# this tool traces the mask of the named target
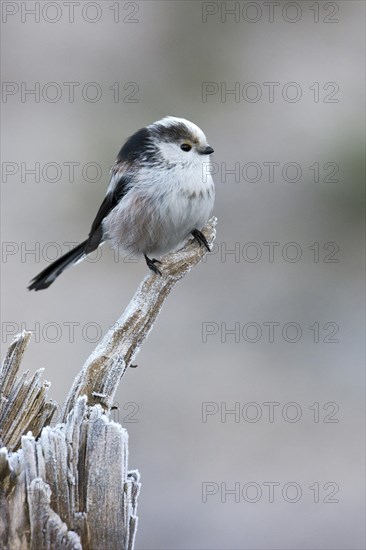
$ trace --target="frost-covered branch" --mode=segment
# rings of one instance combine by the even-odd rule
[[[9,550],[17,548],[36,550],[79,549],[98,550],[105,547],[111,550],[133,550],[137,524],[137,500],[140,488],[138,470],[128,471],[128,435],[126,430],[108,418],[114,395],[121,377],[134,358],[152,326],[165,300],[173,287],[207,253],[205,248],[190,240],[183,248],[162,258],[161,275],[149,274],[141,284],[126,310],[88,359],[75,381],[64,404],[62,422],[51,428],[50,422],[58,404],[46,401],[49,383],[41,380],[43,368],[39,370],[27,381],[27,372],[19,376],[20,363],[31,335],[28,331],[18,335],[10,347],[0,372],[0,467],[0,547]],[[216,219],[212,218],[203,231],[209,244],[214,242]]]
[[[0,455],[0,547],[6,550],[20,549],[43,550],[74,550],[107,548],[113,550],[133,550],[137,524],[137,500],[140,488],[138,470],[128,471],[128,432],[117,423],[110,420],[100,405],[88,406],[86,396],[79,397],[64,423],[60,423],[52,428],[49,424],[58,405],[46,401],[46,394],[50,383],[41,381],[42,368],[28,381],[26,372],[19,376],[21,360],[31,335],[28,331],[17,336],[11,345],[0,371],[0,432],[1,436]]]
[[[127,368],[133,361],[142,343],[148,335],[159,312],[164,302],[174,285],[201,260],[207,252],[206,248],[199,245],[191,238],[182,249],[164,256],[161,260],[162,264],[159,268],[162,272],[162,276],[151,273],[143,280],[130,303],[120,318],[107,333],[95,350],[87,360],[75,381],[64,405],[63,414],[64,419],[73,406],[80,395],[87,395],[89,404],[100,404],[105,410],[109,411],[119,382]],[[216,218],[212,218],[202,230],[208,242],[211,246],[216,236],[215,226],[217,222]]]

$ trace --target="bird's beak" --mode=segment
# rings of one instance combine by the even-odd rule
[[[202,155],[203,154],[208,155],[208,154],[212,154],[214,151],[214,149],[210,146],[209,145],[204,148],[204,149],[200,151]]]

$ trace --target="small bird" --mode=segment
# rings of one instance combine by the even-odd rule
[[[48,288],[64,270],[82,260],[106,241],[128,253],[144,256],[148,267],[155,273],[161,275],[158,266],[161,262],[154,257],[174,250],[191,235],[202,245],[211,250],[201,230],[208,220],[213,209],[215,193],[214,185],[210,172],[210,155],[214,150],[208,143],[205,135],[199,127],[186,119],[168,116],[139,130],[128,139],[121,149],[111,170],[110,180],[106,195],[93,222],[87,239],[55,261],[34,278],[28,288],[36,291]]]

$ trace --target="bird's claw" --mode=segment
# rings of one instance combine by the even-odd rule
[[[192,232],[192,234],[195,240],[201,245],[205,246],[208,251],[210,252],[210,247],[206,238],[200,230],[194,229]]]
[[[151,270],[156,274],[162,275],[161,271],[157,268],[156,264],[161,264],[162,262],[154,258],[152,259],[148,258],[145,254],[145,257],[146,263],[150,270]]]

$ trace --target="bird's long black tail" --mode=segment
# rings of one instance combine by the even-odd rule
[[[85,257],[87,253],[86,251],[89,240],[87,239],[59,258],[32,279],[31,283],[28,288],[30,290],[34,290],[36,291],[48,288],[59,275],[66,269]],[[91,253],[91,250],[87,251]]]

